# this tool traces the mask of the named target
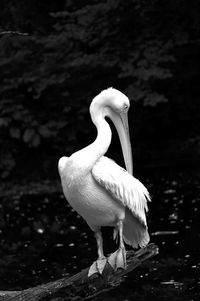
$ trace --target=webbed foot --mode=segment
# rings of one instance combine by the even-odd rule
[[[115,271],[119,268],[126,269],[126,252],[125,248],[119,248],[118,250],[109,256],[108,261],[108,262],[114,270]]]
[[[102,257],[104,258],[98,259],[91,265],[89,269],[88,276],[89,277],[96,273],[102,274],[103,271],[107,262],[107,258],[106,257]]]

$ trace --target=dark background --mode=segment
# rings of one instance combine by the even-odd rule
[[[88,109],[91,101],[102,89],[112,86],[122,91],[130,98],[131,106],[129,113],[130,132],[133,151],[134,173],[148,188],[153,199],[149,205],[148,224],[151,240],[159,246],[159,254],[129,276],[106,300],[164,300],[199,301],[200,267],[200,220],[199,216],[200,190],[200,122],[200,1],[166,0],[97,0],[46,0],[2,0],[0,7],[0,290],[17,290],[27,288],[76,273],[96,259],[96,243],[92,233],[83,219],[73,211],[63,196],[57,169],[57,162],[61,156],[70,154],[95,140],[96,130],[90,119]],[[107,155],[116,160],[120,165],[124,165],[118,137],[112,124],[113,138]],[[115,250],[116,246],[112,240],[112,233],[104,229],[105,255]]]
[[[135,172],[144,168],[178,166],[192,166],[199,163],[200,143],[199,125],[200,107],[199,97],[200,71],[200,1],[185,1],[181,0],[161,1],[121,0],[109,1],[42,1],[34,0],[26,1],[2,0],[0,14],[0,176],[2,180],[22,180],[50,178],[58,178],[57,163],[60,156],[68,155],[95,140],[96,131],[90,120],[88,108],[93,97],[103,89],[112,86],[124,92],[130,98],[131,106],[129,117]],[[117,136],[115,134],[108,154],[123,165]]]

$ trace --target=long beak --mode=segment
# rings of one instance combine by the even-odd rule
[[[128,121],[128,117],[127,113],[117,114],[112,111],[112,113],[110,116],[110,117],[114,124],[117,130],[119,137],[122,149],[124,159],[126,168],[129,173],[132,174],[133,172],[133,167],[132,152],[130,140],[129,128]]]

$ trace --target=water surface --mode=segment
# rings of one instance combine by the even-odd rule
[[[60,191],[52,193],[35,193],[31,190],[31,193],[20,193],[7,197],[2,194],[0,206],[0,290],[15,290],[22,289],[73,274],[88,266],[96,257],[96,244],[93,234],[84,221],[69,206]],[[199,211],[200,199],[200,173],[193,171],[166,173],[155,171],[142,179],[149,190],[153,201],[149,205],[148,223],[152,241],[158,245],[160,250],[159,255],[151,259],[128,275],[123,283],[116,289],[104,295],[104,300],[149,300],[181,300],[193,301],[200,300],[200,217]],[[105,252],[109,253],[116,249],[116,245],[112,240],[112,230],[106,227],[103,231],[104,236]]]

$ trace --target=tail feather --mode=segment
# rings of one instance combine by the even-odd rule
[[[123,232],[123,236],[125,243],[132,246],[133,248],[144,247],[147,245],[150,239],[147,226],[145,226],[142,224],[140,222],[130,211],[131,210],[126,209],[126,214],[124,222]]]

